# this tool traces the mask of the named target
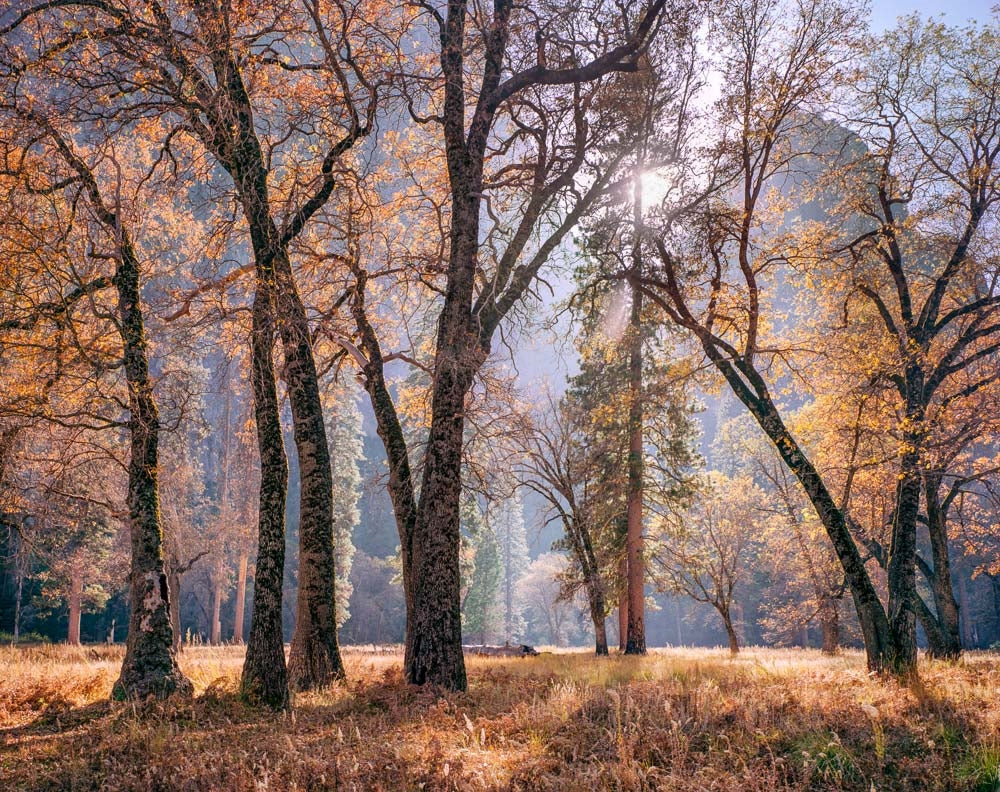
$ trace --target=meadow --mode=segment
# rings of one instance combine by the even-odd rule
[[[325,691],[297,696],[292,714],[273,715],[245,706],[235,694],[242,660],[241,647],[188,647],[180,663],[195,685],[195,698],[157,703],[112,703],[107,700],[122,658],[122,647],[0,647],[0,790],[729,790],[1000,790],[1000,655],[971,653],[959,664],[921,662],[919,683],[905,685],[868,676],[861,654],[849,651],[833,658],[805,650],[749,649],[733,660],[722,650],[660,649],[643,658],[596,658],[584,653],[548,653],[525,659],[469,658],[469,692],[457,694],[407,686],[400,677],[400,655],[347,650],[348,681]]]

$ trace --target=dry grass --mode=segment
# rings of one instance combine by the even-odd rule
[[[399,675],[399,657],[348,652],[349,681],[326,692],[299,696],[292,716],[275,716],[245,707],[234,694],[243,652],[237,648],[193,648],[185,651],[181,664],[196,686],[195,700],[143,705],[110,704],[107,699],[121,659],[120,648],[0,648],[0,789],[357,790],[802,790],[1000,790],[1000,659],[976,654],[957,665],[923,664],[920,686],[905,687],[866,676],[858,653],[831,659],[805,651],[749,650],[735,660],[716,650],[665,650],[641,659],[615,657],[599,660],[585,654],[548,654],[528,659],[471,658],[469,693],[447,694],[405,686]]]

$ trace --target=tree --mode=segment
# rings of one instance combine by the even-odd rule
[[[603,450],[589,454],[581,447],[572,422],[574,415],[565,401],[555,405],[550,399],[536,415],[522,415],[521,425],[512,436],[519,462],[517,471],[525,487],[544,498],[554,518],[562,524],[564,538],[558,543],[559,549],[569,550],[571,560],[564,575],[562,597],[571,598],[581,586],[585,593],[595,638],[595,655],[608,655],[606,620],[608,612],[607,592],[610,560],[607,544],[607,526],[599,521],[605,503],[600,495],[594,497],[595,480],[607,456]]]
[[[707,493],[683,519],[681,524],[668,531],[668,538],[658,549],[654,557],[664,585],[671,590],[712,606],[719,613],[724,623],[732,655],[739,653],[739,641],[733,621],[733,608],[736,588],[745,578],[753,549],[754,539],[761,534],[765,523],[761,509],[764,494],[748,476],[730,480],[722,474],[709,474]]]
[[[768,385],[778,367],[797,351],[780,337],[781,325],[768,322],[775,303],[768,289],[781,281],[782,268],[798,258],[796,249],[781,234],[782,204],[767,204],[801,152],[793,144],[809,121],[808,111],[825,101],[850,53],[847,46],[858,23],[857,10],[848,5],[815,0],[787,10],[781,3],[734,3],[727,5],[719,23],[723,53],[723,96],[716,105],[721,119],[716,146],[691,155],[692,166],[706,171],[677,176],[690,187],[683,197],[666,202],[650,242],[657,269],[642,276],[644,294],[673,323],[687,330],[738,398],[746,406],[804,488],[830,538],[846,576],[864,636],[869,666],[874,670],[890,670],[906,675],[914,671],[915,651],[903,606],[891,625],[842,510],[832,496],[824,477],[788,428]],[[894,604],[909,594],[898,591],[891,596]],[[905,574],[897,582],[905,587]]]
[[[440,71],[415,85],[432,85],[437,93],[417,107],[417,91],[411,91],[411,112],[417,119],[437,122],[443,134],[449,204],[441,261],[436,263],[440,297],[432,373],[431,421],[417,500],[406,444],[385,378],[382,347],[368,317],[364,294],[369,275],[358,261],[352,311],[358,326],[358,357],[389,459],[391,492],[400,533],[404,586],[408,609],[405,674],[412,683],[432,682],[453,689],[466,689],[460,622],[459,516],[465,404],[476,376],[491,350],[493,336],[508,313],[527,294],[550,254],[615,177],[617,162],[587,163],[586,152],[594,150],[597,129],[608,130],[609,116],[595,118],[594,102],[611,72],[632,71],[656,27],[665,4],[658,0],[634,15],[629,8],[596,3],[586,14],[552,15],[547,21],[504,0],[488,11],[459,0],[450,0],[444,10],[422,2],[438,45]],[[599,41],[577,29],[575,20],[600,19],[605,36]],[[488,196],[504,209],[489,229],[482,227]],[[482,66],[476,79],[468,73],[467,55]],[[497,249],[491,273],[483,271],[492,247]],[[677,27],[686,30],[687,8],[679,10]],[[587,189],[576,190],[576,179],[588,172]]]
[[[523,606],[518,596],[518,582],[529,566],[529,559],[523,512],[522,498],[516,493],[510,497],[492,504],[490,524],[499,547],[502,574],[500,592],[503,621],[503,639],[508,644],[521,637],[524,629]]]

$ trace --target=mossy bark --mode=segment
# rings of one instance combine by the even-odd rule
[[[241,695],[252,703],[261,703],[276,710],[289,707],[289,699],[282,629],[282,590],[285,556],[285,511],[288,469],[280,420],[273,360],[274,333],[269,284],[258,278],[253,306],[253,326],[251,338],[251,381],[254,399],[254,412],[261,471],[258,517],[258,551],[250,630],[240,687]]]
[[[125,659],[112,693],[115,698],[143,699],[150,695],[164,697],[174,693],[190,694],[193,689],[178,667],[173,648],[173,636],[170,622],[168,582],[164,570],[158,488],[158,447],[159,419],[149,375],[139,283],[140,273],[137,257],[127,233],[119,231],[121,257],[114,281],[118,291],[119,326],[123,340],[124,365],[129,397],[130,457],[128,467],[128,499],[131,563],[129,576],[131,609]]]

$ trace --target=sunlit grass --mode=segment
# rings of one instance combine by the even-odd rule
[[[0,649],[0,789],[311,789],[406,790],[544,789],[789,790],[994,789],[1000,770],[1000,664],[993,655],[973,654],[958,664],[923,663],[920,684],[907,687],[867,675],[861,654],[849,651],[832,659],[810,651],[751,649],[732,659],[724,650],[674,649],[653,651],[646,658],[595,658],[584,652],[546,653],[529,659],[469,658],[470,692],[457,694],[411,687],[401,681],[401,655],[346,650],[349,680],[326,691],[298,695],[291,717],[246,708],[235,695],[242,661],[239,647],[189,647],[180,662],[195,686],[195,699],[161,704],[110,704],[107,700],[122,657],[121,647],[48,647]]]

